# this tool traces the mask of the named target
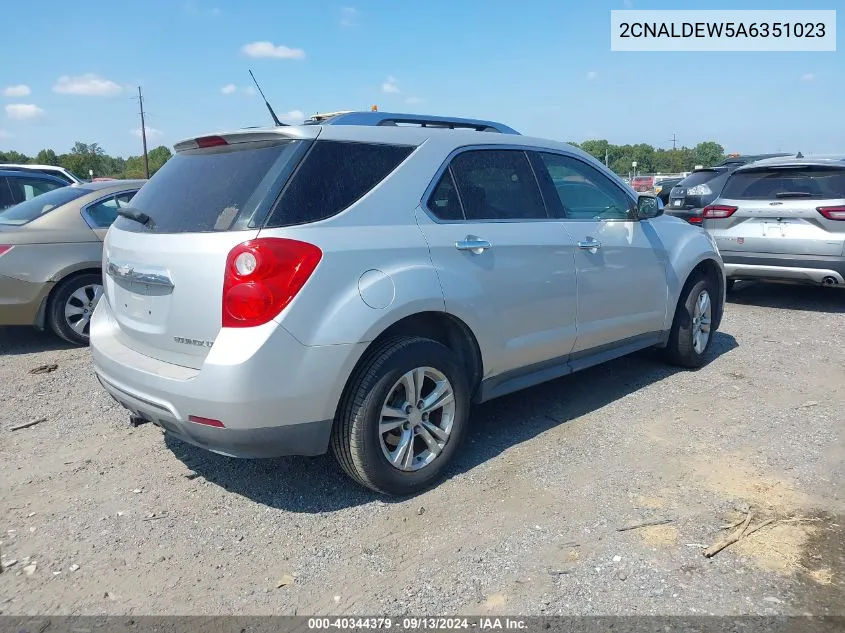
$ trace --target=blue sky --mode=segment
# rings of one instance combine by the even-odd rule
[[[610,10],[615,9],[799,9],[803,3],[778,0],[704,1],[682,0],[527,0],[430,0],[420,3],[355,0],[288,2],[281,0],[86,0],[67,12],[67,3],[40,3],[36,19],[30,3],[4,3],[3,14],[4,29],[0,47],[0,147],[33,154],[45,146],[66,153],[75,141],[97,142],[112,155],[140,154],[138,104],[131,100],[137,85],[143,85],[151,145],[171,145],[184,137],[269,122],[265,107],[252,90],[247,69],[252,68],[275,110],[294,118],[320,111],[367,108],[376,103],[382,111],[422,112],[500,120],[527,134],[565,140],[604,138],[616,144],[644,142],[670,148],[673,133],[685,146],[716,139],[729,151],[756,152],[772,151],[845,152],[843,51],[823,53],[627,53],[610,51]],[[842,9],[841,0],[815,0],[812,9]]]

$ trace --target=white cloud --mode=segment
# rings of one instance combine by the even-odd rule
[[[61,76],[57,81],[53,88],[56,93],[89,96],[113,96],[121,93],[124,89],[120,85],[110,80],[102,78],[92,73],[87,73],[79,76]]]
[[[384,93],[397,94],[401,92],[397,85],[397,81],[395,77],[389,76],[386,81],[382,84],[381,88]]]
[[[2,129],[0,129],[0,139],[8,139],[13,138],[14,135],[7,131]]]
[[[17,120],[30,120],[39,118],[45,114],[44,110],[36,105],[32,104],[7,104],[5,108],[6,113],[9,118]]]
[[[221,88],[221,92],[226,95],[228,95],[232,94],[237,91],[237,87],[233,84],[227,84]]]
[[[806,73],[801,77],[801,81],[806,82],[811,82],[815,80],[815,75],[812,73]]]
[[[586,78],[589,80],[593,80],[597,78],[598,78],[598,72],[596,71],[588,71],[586,74]]]
[[[359,13],[357,9],[350,7],[343,7],[341,10],[341,18],[340,22],[341,26],[348,28],[358,26],[358,15]]]
[[[2,94],[6,97],[14,98],[23,97],[27,96],[31,94],[31,90],[28,85],[21,84],[19,85],[14,85],[8,86],[4,88]]]
[[[423,101],[424,100],[420,98],[415,96],[410,96],[405,100],[406,104],[412,105],[416,105],[422,103]]]
[[[149,141],[155,139],[159,138],[164,135],[160,130],[146,126],[145,127],[147,140]],[[130,130],[130,134],[140,139],[142,136],[140,127]]]
[[[258,93],[257,92],[255,88],[251,86],[248,86],[243,88],[243,92],[248,96],[254,96]]]
[[[291,111],[282,113],[279,115],[279,119],[286,122],[293,123],[302,123],[306,119],[306,115],[302,111],[298,110],[293,110]]]
[[[292,48],[282,45],[275,45],[271,42],[267,41],[259,41],[244,45],[242,48],[243,53],[250,57],[257,58],[301,59],[305,59],[305,53],[303,49]]]

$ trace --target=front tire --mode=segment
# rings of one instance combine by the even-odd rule
[[[69,343],[80,346],[85,346],[89,344],[89,338],[90,318],[103,292],[102,279],[100,275],[92,273],[84,273],[63,280],[55,289],[48,308],[48,324],[54,333]]]
[[[704,365],[715,333],[713,324],[717,306],[714,302],[718,300],[715,285],[709,278],[700,275],[687,282],[677,307],[666,350],[667,359],[673,364],[690,369],[697,369]]]
[[[332,433],[332,451],[345,472],[360,484],[378,492],[393,495],[408,495],[424,490],[440,480],[458,449],[466,429],[469,412],[469,389],[461,360],[448,348],[433,340],[416,337],[398,337],[385,342],[370,352],[352,377],[339,407]]]

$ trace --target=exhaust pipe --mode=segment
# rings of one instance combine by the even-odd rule
[[[832,276],[827,276],[822,279],[822,285],[827,286],[834,286],[838,283],[836,279]]]

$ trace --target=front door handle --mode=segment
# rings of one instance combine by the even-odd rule
[[[476,255],[481,254],[492,246],[490,242],[473,235],[467,235],[464,240],[456,242],[455,245],[456,249],[460,251],[469,251]]]
[[[601,248],[601,242],[590,237],[585,240],[577,242],[577,246],[582,249],[595,251]]]

